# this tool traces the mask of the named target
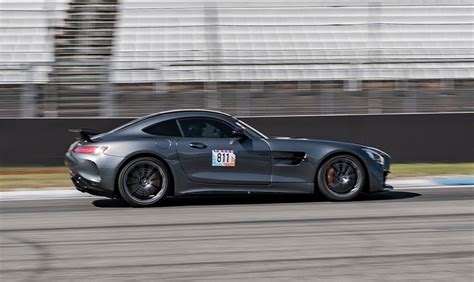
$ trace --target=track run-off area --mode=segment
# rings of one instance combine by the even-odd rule
[[[318,197],[298,196],[254,196],[169,198],[160,206],[148,208],[130,208],[123,201],[92,197],[1,201],[0,280],[5,281],[89,280],[171,280],[175,281],[190,280],[218,281],[241,280],[273,281],[278,280],[367,280],[380,281],[406,279],[414,280],[469,281],[474,280],[474,187],[428,188],[405,187],[401,190],[364,196],[353,202],[329,202]]]

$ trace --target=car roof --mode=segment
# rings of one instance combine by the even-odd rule
[[[211,117],[224,119],[228,120],[234,118],[230,115],[222,112],[212,110],[198,109],[181,109],[177,110],[173,110],[160,112],[152,114],[136,119],[113,130],[114,131],[122,131],[126,129],[133,130],[135,127],[142,128],[152,124],[156,122],[177,118],[196,117]]]
[[[168,114],[179,113],[189,114],[202,113],[206,113],[224,115],[230,117],[232,116],[228,114],[223,112],[213,110],[201,109],[175,109],[177,110],[172,110],[160,112],[150,115],[151,116],[155,116]]]
[[[226,113],[218,111],[202,109],[178,109],[176,110],[172,110],[160,112],[148,115],[136,120],[138,122],[149,119],[152,119],[156,117],[167,116],[173,117],[176,118],[180,118],[190,116],[207,116],[207,115],[216,117],[214,116],[228,117],[226,118],[232,117],[232,116]]]

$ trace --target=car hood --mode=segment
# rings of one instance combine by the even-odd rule
[[[289,142],[293,143],[294,142],[298,143],[300,142],[305,143],[309,142],[312,143],[327,144],[331,144],[344,146],[348,146],[367,147],[367,146],[359,144],[347,142],[318,139],[312,139],[301,137],[269,137],[270,142],[271,141],[278,142]]]
[[[335,149],[348,149],[353,150],[357,149],[358,150],[367,148],[373,150],[386,157],[390,157],[389,155],[380,149],[361,144],[347,142],[327,140],[317,139],[312,139],[297,137],[269,137],[268,142],[273,146],[277,145],[278,147],[286,145],[290,147],[301,146],[303,148],[308,145],[313,146],[318,145],[328,147]]]

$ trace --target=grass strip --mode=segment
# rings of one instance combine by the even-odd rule
[[[0,190],[9,190],[21,188],[40,188],[63,187],[72,187],[67,167],[0,167]],[[412,164],[393,164],[391,167],[391,173],[390,178],[403,177],[416,177],[437,176],[460,175],[474,175],[474,163],[457,163],[453,164],[439,163],[416,163]]]

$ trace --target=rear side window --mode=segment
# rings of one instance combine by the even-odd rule
[[[150,134],[164,136],[177,137],[181,137],[181,134],[176,122],[176,120],[172,119],[174,120],[169,120],[157,123],[150,126],[146,127],[143,131]]]
[[[179,120],[180,125],[182,130],[185,137],[198,138],[229,138],[233,136],[232,133],[233,129],[228,125],[224,123],[217,120],[205,118],[188,118]]]

